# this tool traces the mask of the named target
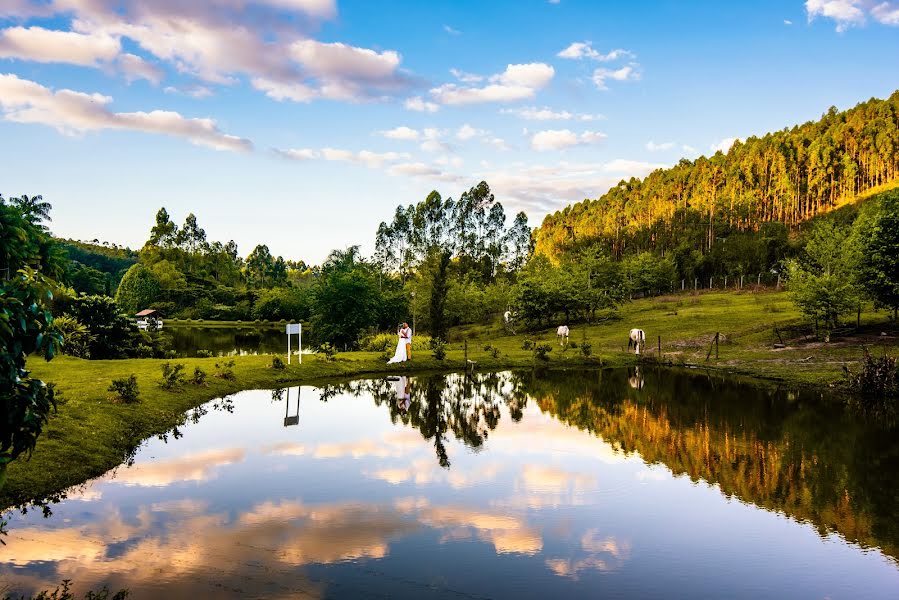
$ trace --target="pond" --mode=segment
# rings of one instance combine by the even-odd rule
[[[39,511],[9,513],[7,546],[0,548],[0,584],[15,592],[34,592],[71,578],[77,590],[129,587],[133,598],[263,597],[520,598],[572,597],[839,598],[896,598],[899,590],[898,446],[894,432],[865,424],[824,399],[744,386],[724,379],[690,372],[608,370],[579,372],[522,372],[362,380],[340,385],[243,392],[190,412],[177,430],[145,442],[128,463],[74,490],[43,519]]]
[[[182,357],[195,357],[198,350],[207,350],[216,356],[249,355],[286,353],[287,339],[285,333],[284,325],[213,326],[215,327],[184,325],[165,325],[163,333],[171,339],[172,348]],[[292,342],[296,344],[296,335]]]

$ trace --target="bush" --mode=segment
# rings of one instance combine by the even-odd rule
[[[499,357],[500,353],[499,349],[489,344],[484,346],[484,351],[486,352],[495,359]]]
[[[592,344],[588,342],[582,342],[580,346],[581,354],[585,357],[591,356],[592,352]]]
[[[320,345],[318,350],[320,354],[322,354],[327,362],[332,362],[335,360],[337,353],[337,349],[331,344],[326,342]]]
[[[185,377],[184,373],[185,365],[180,363],[173,365],[167,361],[161,366],[162,378],[160,385],[164,390],[171,391],[179,389],[185,384]]]
[[[535,358],[540,360],[547,361],[549,360],[548,354],[552,351],[552,346],[547,343],[538,343],[533,346],[533,353]]]
[[[143,344],[138,344],[135,350],[136,358],[153,358],[154,354],[153,348],[147,345]]]
[[[65,315],[53,319],[53,328],[62,336],[62,344],[61,349],[64,354],[79,358],[90,359],[90,346],[93,342],[94,338],[87,326],[84,325],[71,316]]]
[[[446,343],[438,339],[434,339],[431,344],[432,354],[433,358],[439,361],[443,361],[446,356]]]
[[[2,600],[76,600],[76,596],[71,590],[71,580],[64,580],[61,585],[56,587],[52,592],[48,590],[43,590],[32,596],[18,596],[6,595],[2,596]],[[129,589],[122,589],[113,594],[105,585],[98,591],[87,591],[84,596],[84,600],[125,600],[130,594]]]
[[[531,350],[535,347],[535,343],[533,340],[529,339],[525,339],[522,343],[521,349],[526,350]]]
[[[195,367],[193,374],[190,381],[193,385],[198,386],[204,386],[208,384],[206,384],[207,376],[206,372],[199,367]]]
[[[272,361],[271,368],[278,370],[284,370],[286,367],[286,365],[282,359],[277,356],[273,356]]]
[[[859,372],[855,372],[844,366],[844,377],[847,387],[853,395],[848,402],[853,406],[886,416],[895,416],[899,405],[899,360],[894,356],[884,355],[876,358],[866,351]]]
[[[361,351],[376,352],[391,352],[391,357],[398,343],[398,338],[396,333],[380,333],[363,337],[359,341],[359,347]],[[420,335],[413,336],[412,350],[424,351],[432,349],[432,338],[428,336]]]
[[[125,403],[135,403],[139,401],[139,390],[136,376],[133,374],[126,378],[114,379],[108,389],[108,391],[115,393],[117,399]]]
[[[213,356],[213,355],[212,351],[204,349],[201,349],[197,350],[196,355],[199,358],[209,358]]]
[[[213,375],[217,378],[228,380],[230,381],[235,379],[235,375],[233,369],[235,362],[232,358],[232,360],[217,362],[215,364],[216,371]]]

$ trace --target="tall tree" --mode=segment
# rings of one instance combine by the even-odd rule
[[[899,309],[899,190],[881,196],[879,208],[869,228],[865,226],[862,237],[862,249],[860,256],[862,279],[866,288],[879,306],[891,308],[895,318]]]

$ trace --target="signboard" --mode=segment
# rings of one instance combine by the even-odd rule
[[[291,347],[291,335],[298,335],[299,362],[302,364],[302,325],[298,323],[296,324],[286,324],[286,334],[288,338],[287,343],[287,350],[288,364],[291,364],[291,358],[292,354]]]

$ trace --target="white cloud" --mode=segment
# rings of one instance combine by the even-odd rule
[[[308,149],[274,149],[273,152],[278,155],[288,159],[299,161],[305,161],[319,158],[320,154],[315,150],[306,148]]]
[[[46,63],[63,63],[95,67],[113,61],[119,53],[121,48],[119,40],[115,37],[101,33],[89,34],[45,29],[41,27],[13,27],[0,31],[0,58],[11,58]]]
[[[32,81],[21,79],[14,75],[0,75],[0,106],[7,121],[48,125],[67,135],[72,135],[90,131],[112,130],[131,130],[183,138],[195,144],[210,147],[218,150],[249,151],[253,148],[249,140],[226,134],[219,130],[214,120],[203,118],[185,118],[176,112],[157,110],[146,112],[114,113],[107,108],[113,99],[99,94],[88,94],[65,89],[54,91]]]
[[[388,152],[380,153],[364,150],[356,152],[341,149],[327,148],[321,149],[321,155],[325,160],[332,161],[337,161],[361,164],[371,168],[378,168],[382,166],[386,163],[409,158],[407,153]]]
[[[695,154],[699,151],[697,149],[689,145],[684,144],[686,145],[682,145],[682,150],[687,153],[690,154]]]
[[[742,141],[741,138],[735,137],[729,137],[723,139],[716,143],[710,144],[710,150],[714,153],[719,151],[727,154],[736,141]]]
[[[670,150],[675,147],[675,143],[671,142],[655,143],[654,141],[650,140],[646,145],[647,150],[651,152],[664,151]]]
[[[783,24],[787,26],[791,26],[793,23],[791,20],[785,19],[783,20]]]
[[[443,28],[445,32],[451,35],[460,35],[462,32],[448,25],[444,24]]]
[[[641,76],[636,64],[632,63],[618,69],[598,68],[593,72],[592,80],[598,89],[603,90],[609,89],[606,84],[607,80],[622,81],[636,81],[640,80]]]
[[[442,140],[448,132],[435,128],[425,128],[422,132],[423,141],[420,146],[421,149],[428,152],[451,152],[454,150],[452,146]]]
[[[539,90],[543,88],[551,81],[555,72],[552,66],[542,63],[531,63],[527,64],[509,64],[504,72],[490,77],[488,85],[482,87],[470,86],[465,86],[449,83],[430,90],[430,94],[438,103],[448,105],[460,105],[489,102],[507,102],[534,97]]]
[[[378,132],[379,135],[391,139],[410,141],[417,141],[421,136],[420,132],[406,126],[399,126],[392,129]]]
[[[531,140],[531,147],[536,151],[559,150],[574,146],[581,145],[594,144],[598,143],[608,136],[600,132],[587,131],[583,132],[579,135],[567,129],[562,130],[548,130],[540,131],[534,134]]]
[[[200,99],[212,96],[214,93],[210,88],[202,85],[189,85],[185,86],[167,86],[163,91],[170,94],[181,94]]]
[[[408,110],[419,112],[426,112],[433,113],[439,110],[439,106],[438,104],[426,101],[420,96],[417,96],[406,99],[404,102],[404,107]]]
[[[469,73],[455,68],[451,68],[450,71],[451,74],[460,81],[464,83],[477,83],[482,81],[486,78],[480,75]]]
[[[889,2],[883,1],[871,8],[871,15],[879,22],[886,25],[899,26],[899,3],[893,2]]]
[[[592,42],[587,41],[571,43],[568,47],[557,53],[557,57],[569,59],[583,59],[585,58],[602,62],[608,62],[624,58],[636,58],[633,53],[624,49],[614,49],[605,54],[599,52],[592,47]]]
[[[836,31],[842,32],[850,27],[863,25],[866,19],[862,0],[806,0],[805,6],[810,22],[819,16],[832,19],[837,23]]]
[[[483,136],[486,132],[483,130],[477,129],[466,123],[460,127],[456,133],[456,138],[460,140],[465,141],[469,140],[475,137]]]
[[[157,60],[186,75],[192,76],[208,84],[233,85],[245,77],[257,89],[277,100],[308,102],[315,98],[355,101],[381,98],[407,92],[416,81],[400,67],[402,57],[394,50],[378,51],[337,42],[328,43],[306,38],[320,20],[335,17],[336,0],[217,0],[210,2],[122,2],[110,0],[55,0],[51,2],[35,2],[2,8],[0,14],[69,19],[72,31],[52,31],[40,28],[11,28],[3,32],[2,55],[44,62],[66,62],[95,66],[113,62],[126,38]],[[290,26],[285,26],[285,13],[290,13]],[[152,74],[144,67],[141,77]],[[125,72],[133,76],[137,67]]]
[[[130,83],[139,79],[144,79],[155,85],[159,85],[164,77],[164,72],[157,66],[146,61],[135,54],[125,53],[118,57],[117,64],[118,68],[124,75],[127,81]]]
[[[491,146],[500,151],[506,151],[510,150],[510,148],[504,139],[496,137],[488,137],[483,138],[484,143]]]
[[[572,113],[566,110],[554,110],[548,107],[538,108],[533,106],[510,109],[502,109],[501,113],[514,115],[526,120],[546,121],[555,120],[576,120],[586,122],[606,119],[602,114]]]

